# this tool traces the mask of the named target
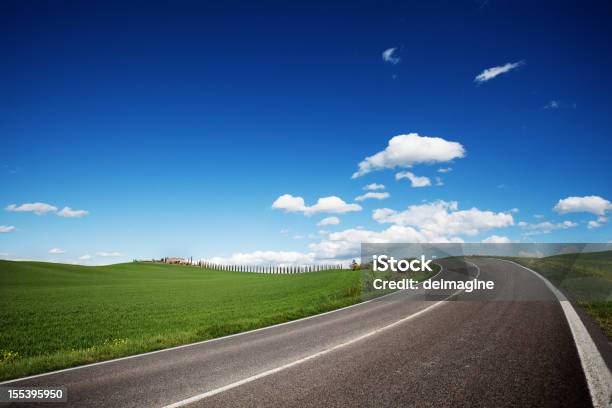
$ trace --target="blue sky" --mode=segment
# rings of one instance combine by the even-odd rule
[[[0,43],[4,57],[0,69],[0,129],[2,152],[0,164],[0,257],[14,259],[36,259],[95,264],[164,256],[228,257],[235,262],[311,262],[351,257],[359,239],[422,239],[478,241],[494,236],[518,242],[609,242],[612,236],[608,218],[611,198],[612,92],[611,7],[604,2],[489,2],[314,2],[131,3],[3,2],[0,6]],[[419,152],[408,142],[396,168],[377,169],[352,180],[360,161],[386,149],[393,136],[412,134],[461,145],[465,154],[447,161],[406,165]],[[335,196],[362,209],[344,213],[286,211],[271,206],[283,194],[303,198],[307,207],[323,197]],[[383,183],[390,198],[355,201],[369,183]],[[413,187],[407,178],[396,180],[396,174],[407,171],[430,180],[431,186]],[[518,63],[507,71],[482,82],[474,80],[483,70]],[[40,215],[28,210],[31,203],[44,203],[57,208]],[[341,223],[320,228],[318,221],[336,215]],[[372,216],[376,209],[390,209],[384,222]],[[558,201],[577,196],[556,209]]]

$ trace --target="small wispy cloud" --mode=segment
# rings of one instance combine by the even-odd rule
[[[63,209],[57,212],[57,215],[62,217],[73,218],[80,218],[89,214],[89,211],[85,210],[73,210],[72,208],[68,207],[64,207]]]
[[[440,173],[448,173],[452,171],[453,169],[450,167],[446,167],[448,168],[439,168],[437,171]]]
[[[11,212],[30,212],[40,216],[48,213],[54,213],[60,217],[79,218],[88,215],[90,211],[84,210],[75,210],[67,206],[60,210],[56,206],[41,202],[35,202],[33,203],[26,203],[19,205],[15,204],[11,204],[4,208],[5,210]]]
[[[122,255],[121,253],[117,252],[98,252],[97,251],[96,256],[103,257],[121,257]]]
[[[558,109],[560,106],[560,102],[555,100],[552,100],[545,105],[544,105],[543,109]]]
[[[12,204],[8,205],[4,210],[11,212],[31,212],[37,215],[42,215],[51,212],[55,212],[59,209],[52,205],[46,203],[38,202],[33,203],[25,203],[20,205]]]
[[[368,199],[376,199],[381,200],[390,197],[390,194],[387,192],[368,192],[355,198],[355,201],[364,201]]]
[[[381,190],[385,188],[384,184],[372,183],[367,185],[362,189],[370,191],[375,190]]]
[[[396,180],[406,179],[410,180],[412,188],[431,186],[431,181],[428,177],[422,176],[417,176],[411,172],[405,171],[407,172],[400,172],[395,175]]]
[[[331,217],[327,217],[318,222],[317,225],[320,226],[336,225],[340,224],[340,219],[337,217],[333,216]]]
[[[58,248],[53,248],[49,250],[48,253],[53,254],[62,254],[66,253],[66,251],[62,249]]]
[[[9,233],[14,231],[15,229],[15,227],[14,226],[10,226],[0,225],[0,233]]]
[[[387,49],[383,51],[382,56],[383,61],[393,64],[397,64],[401,62],[401,58],[395,56],[396,50],[397,52],[397,47],[393,47]]]
[[[565,221],[558,223],[553,223],[546,221],[534,224],[521,221],[517,225],[524,230],[526,230],[526,235],[532,235],[542,233],[550,233],[551,231],[577,227],[578,225],[577,223],[570,221]]]
[[[94,257],[91,255],[87,254],[82,256],[81,256],[77,259],[82,260],[90,260]]]
[[[477,83],[483,83],[488,81],[500,75],[508,72],[521,66],[525,64],[525,61],[522,60],[514,63],[507,63],[501,66],[497,66],[485,69],[480,74],[475,77],[474,81]]]

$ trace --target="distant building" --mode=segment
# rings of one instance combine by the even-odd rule
[[[188,264],[191,262],[187,259],[174,257],[164,258],[164,262],[170,264]]]

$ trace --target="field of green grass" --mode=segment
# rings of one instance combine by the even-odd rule
[[[559,255],[541,258],[508,258],[536,271],[543,275],[572,299],[598,323],[612,342],[612,251]]]
[[[367,292],[367,279],[361,271],[336,270],[290,275],[274,275],[206,270],[200,268],[148,263],[134,263],[95,267],[33,262],[0,261],[0,381],[12,378],[145,352],[217,337],[296,319],[353,304],[382,293]]]

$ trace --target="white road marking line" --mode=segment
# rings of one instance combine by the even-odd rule
[[[292,324],[345,310],[363,305],[396,294],[401,291],[396,291],[388,294],[341,308],[332,310],[314,315],[273,325],[211,339],[148,352],[108,360],[62,369],[0,382],[0,385],[8,384],[46,376],[67,372],[112,363],[151,355],[195,346],[241,336],[282,326]],[[428,279],[432,279],[438,276],[444,269],[442,265],[438,265],[441,267],[440,271]]]
[[[191,397],[163,407],[164,408],[176,408],[184,406],[237,387],[271,375],[327,354],[375,335],[392,328],[423,314],[433,309],[459,293],[463,292],[463,290],[458,290],[448,297],[406,317],[382,327],[371,331],[360,336],[292,362],[260,373],[235,382]],[[466,261],[474,266],[478,272],[475,278],[480,277],[480,269],[476,264]]]
[[[589,389],[593,405],[596,408],[610,407],[612,400],[612,375],[598,349],[579,316],[571,303],[562,292],[561,292],[548,280],[543,276],[532,270],[517,263],[511,261],[505,260],[531,272],[543,281],[547,286],[555,295],[559,301],[572,333]]]

